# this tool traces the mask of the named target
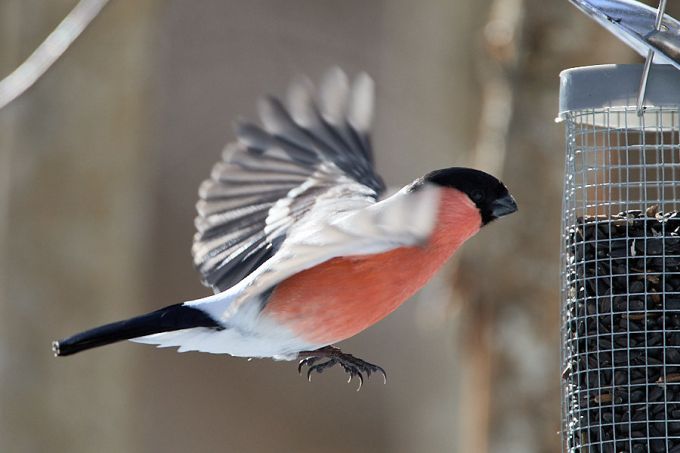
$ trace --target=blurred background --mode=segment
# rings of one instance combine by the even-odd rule
[[[574,66],[642,61],[564,0],[344,0],[205,0],[201,1],[112,0],[77,41],[36,85],[0,112],[0,452],[391,452],[554,452],[560,450],[559,343],[559,227],[563,163],[563,129],[556,123],[559,70]],[[501,176],[519,201],[520,213],[486,227],[426,289],[385,321],[341,345],[344,349],[388,369],[388,385],[374,378],[357,394],[338,369],[307,382],[290,363],[175,352],[126,343],[59,360],[52,358],[50,340],[96,325],[211,293],[200,284],[190,257],[196,191],[227,142],[233,139],[232,122],[240,116],[254,118],[256,98],[264,93],[283,94],[290,79],[301,72],[315,78],[336,63],[352,74],[364,69],[376,79],[378,92],[374,142],[379,170],[391,186],[401,186],[431,169],[455,165],[475,166]],[[74,0],[0,0],[0,78],[18,66],[78,2]],[[670,4],[668,13],[680,17],[680,4]]]

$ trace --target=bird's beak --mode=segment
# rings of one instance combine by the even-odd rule
[[[494,218],[498,218],[503,216],[508,215],[518,210],[517,205],[514,199],[511,195],[507,194],[507,195],[497,199],[491,203],[491,213]]]

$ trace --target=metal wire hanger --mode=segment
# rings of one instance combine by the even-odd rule
[[[647,54],[640,83],[640,84],[637,102],[637,114],[640,118],[644,113],[645,108],[644,106],[644,102],[648,80],[655,53],[654,49],[650,47]],[[654,28],[655,31],[660,31],[666,7],[667,0],[660,0],[655,21]]]

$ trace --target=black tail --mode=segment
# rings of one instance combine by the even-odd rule
[[[125,340],[153,334],[197,327],[204,327],[222,329],[223,327],[202,310],[181,304],[177,304],[140,316],[94,328],[72,336],[63,340],[53,342],[52,346],[55,356],[67,356],[85,350]]]

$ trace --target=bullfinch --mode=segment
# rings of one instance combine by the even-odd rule
[[[263,98],[258,105],[261,127],[246,121],[237,126],[237,141],[228,145],[208,178],[200,186],[192,254],[203,283],[214,291],[214,295],[169,306],[144,315],[108,324],[53,342],[55,356],[64,356],[123,340],[193,351],[282,360],[299,360],[298,371],[307,366],[307,377],[339,364],[361,386],[365,375],[385,370],[332,346],[379,322],[419,290],[467,239],[493,220],[517,211],[516,203],[503,183],[489,174],[474,169],[455,167],[432,171],[384,199],[385,183],[375,171],[369,130],[373,115],[374,82],[363,72],[351,82],[340,69],[329,70],[317,90],[305,79],[296,80],[289,89],[287,107],[275,97]]]

